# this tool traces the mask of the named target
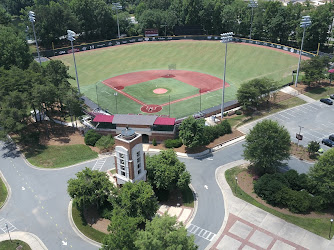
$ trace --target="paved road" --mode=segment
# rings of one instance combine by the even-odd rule
[[[38,236],[50,250],[69,249],[98,249],[98,248],[82,240],[73,230],[70,225],[68,218],[68,207],[70,199],[66,191],[68,179],[74,178],[76,173],[86,167],[94,167],[96,161],[94,161],[69,168],[58,170],[43,170],[30,168],[19,155],[12,144],[6,145],[2,142],[0,152],[2,156],[0,159],[0,169],[2,172],[11,188],[12,194],[7,204],[0,211],[0,224],[5,221],[13,226],[13,230],[28,231]],[[103,168],[107,168],[107,164],[112,164],[113,161],[104,163],[106,164]]]
[[[287,128],[291,136],[291,140],[294,142],[297,142],[296,137],[296,133],[299,133],[300,129],[299,125],[302,126],[301,133],[303,136],[303,140],[299,143],[305,147],[311,141],[316,141],[320,142],[324,138],[328,138],[329,134],[334,134],[334,107],[320,102],[321,101],[315,101],[315,102],[302,105],[279,112],[258,120],[245,125],[239,128],[240,131],[247,133],[258,122],[264,119],[270,119],[275,120]],[[330,149],[324,145],[320,146],[325,150]]]
[[[0,147],[0,169],[7,180],[12,190],[12,194],[7,204],[0,211],[0,230],[2,224],[6,223],[10,226],[10,230],[28,231],[38,236],[50,250],[63,249],[69,248],[74,249],[95,249],[99,248],[84,241],[74,232],[70,225],[68,218],[68,206],[70,199],[66,191],[68,179],[75,177],[75,173],[81,171],[85,166],[103,171],[114,167],[114,162],[111,156],[106,160],[93,161],[68,168],[55,170],[47,170],[35,169],[28,166],[20,156],[16,150],[14,145],[1,143]],[[215,172],[218,167],[222,165],[242,158],[242,148],[242,141],[206,157],[198,159],[186,158],[179,158],[185,163],[192,176],[192,184],[197,194],[198,204],[198,210],[191,224],[188,228],[188,231],[196,236],[194,241],[201,247],[198,249],[204,249],[210,242],[218,232],[222,224],[224,217],[224,206],[223,197],[215,178]],[[308,166],[293,158],[288,162],[289,166],[294,166],[305,171]]]
[[[242,159],[243,149],[243,142],[240,142],[225,148],[210,155],[204,158],[197,159],[183,158],[179,159],[186,164],[188,170],[191,174],[192,178],[192,184],[197,194],[198,204],[198,210],[191,224],[188,228],[188,232],[195,235],[195,243],[199,245],[199,249],[204,249],[218,232],[223,223],[225,212],[223,196],[219,187],[216,181],[215,172],[218,167],[234,161]],[[293,157],[286,163],[285,171],[291,168],[296,170],[300,173],[307,173],[312,164],[301,161]]]

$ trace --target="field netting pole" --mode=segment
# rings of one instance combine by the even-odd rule
[[[199,110],[201,113],[201,87],[200,89],[200,99],[199,97],[200,103],[200,110]]]
[[[98,108],[100,108],[99,104],[98,95],[98,85],[97,87],[98,83],[98,81],[95,86],[96,86],[96,95]]]
[[[169,96],[169,118],[170,116],[170,94]]]

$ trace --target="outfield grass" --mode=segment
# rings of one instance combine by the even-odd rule
[[[176,64],[176,69],[200,72],[222,78],[223,72],[225,50],[219,41],[173,41],[171,42],[154,42],[140,43],[123,46],[118,46],[77,53],[76,59],[81,90],[84,94],[95,102],[99,101],[101,107],[107,109],[112,112],[116,109],[115,98],[112,91],[107,90],[99,84],[94,85],[100,81],[119,75],[131,72],[158,69],[168,69],[168,64]],[[267,77],[276,80],[282,85],[291,81],[291,71],[297,68],[298,58],[288,54],[262,47],[252,46],[239,43],[230,43],[228,47],[226,80],[230,85],[225,92],[225,101],[231,100],[235,99],[236,92],[241,83],[260,77]],[[140,109],[140,105],[118,94],[117,99],[117,105],[118,113],[138,113]],[[191,99],[187,104],[182,102],[171,106],[171,116],[177,117],[184,116],[184,113],[179,114],[182,109],[190,112],[189,108],[199,111],[198,100]],[[203,109],[221,104],[221,91],[216,91],[206,95],[207,100],[203,100],[201,107]],[[73,61],[72,55],[63,55],[53,58],[62,60],[66,65],[70,66],[69,74],[75,76]],[[96,88],[100,94],[104,93],[105,96],[96,96]],[[164,110],[161,114],[169,114],[169,111]],[[76,86],[75,80],[72,81],[73,86]],[[106,107],[105,103],[110,103]],[[172,115],[172,110],[176,111]]]
[[[18,240],[14,240],[10,241],[11,240],[8,240],[0,242],[0,250],[13,250],[18,249],[20,248],[16,248],[20,245],[23,247],[19,249],[22,250],[31,250],[30,246],[26,243],[22,241]]]
[[[98,155],[96,152],[91,150],[91,148],[85,145],[81,145],[77,145],[57,146],[48,146],[44,148],[36,154],[31,155],[26,154],[27,160],[33,165],[43,168],[59,168],[68,166],[82,162],[88,160],[96,158]]]
[[[235,182],[235,176],[239,173],[245,170],[240,167],[235,167],[231,169],[225,171],[225,177],[234,195],[239,198],[255,206],[284,220],[288,222],[296,225],[307,230],[325,238],[328,239],[329,233],[329,228],[330,224],[328,218],[313,218],[299,217],[291,215],[284,214],[266,206],[262,204],[257,201],[252,197],[243,191]]]
[[[78,209],[77,209],[74,204],[72,207],[72,214],[73,220],[75,224],[79,230],[81,232],[89,238],[100,243],[102,243],[103,240],[105,236],[107,236],[108,235],[95,229],[89,226],[88,224],[83,221],[80,213]]]

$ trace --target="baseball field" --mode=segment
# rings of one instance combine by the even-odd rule
[[[104,109],[108,109],[112,113],[151,113],[179,118],[221,104],[222,95],[225,49],[225,45],[217,41],[188,41],[147,42],[117,46],[77,53],[75,55],[81,92]],[[282,85],[291,82],[291,72],[297,68],[298,56],[281,50],[242,43],[229,43],[227,54],[225,101],[234,100],[240,84],[259,77],[267,77],[277,81]],[[53,58],[61,60],[70,67],[69,73],[75,77],[73,58],[71,53]],[[76,87],[76,80],[71,83]]]

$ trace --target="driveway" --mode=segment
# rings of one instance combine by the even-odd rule
[[[327,105],[318,101],[313,102],[305,104],[282,111],[268,116],[240,127],[238,130],[246,134],[254,127],[256,123],[265,119],[269,119],[274,120],[285,127],[289,132],[291,136],[291,140],[294,142],[297,142],[296,135],[301,129],[301,133],[303,136],[303,140],[298,143],[301,145],[306,146],[310,141],[314,141],[321,142],[323,138],[328,138],[329,134],[334,134],[334,106]],[[325,150],[330,149],[326,146],[321,144],[321,147]]]

